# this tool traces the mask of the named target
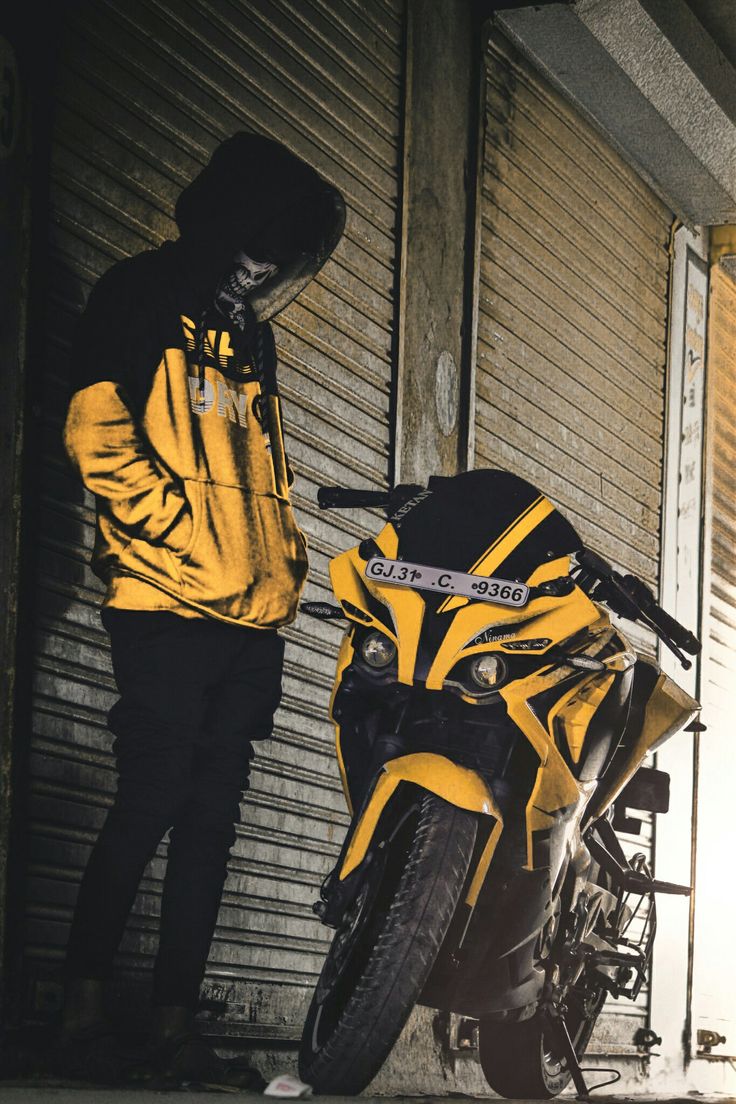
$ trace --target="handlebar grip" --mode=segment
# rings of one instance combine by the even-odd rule
[[[654,606],[646,611],[646,616],[684,651],[691,655],[698,655],[701,650],[701,643],[695,636],[658,605]]]
[[[389,501],[390,491],[363,490],[350,488],[322,486],[317,489],[317,501],[320,509],[380,506],[386,505]]]
[[[611,564],[596,552],[588,548],[583,548],[575,554],[579,565],[589,571],[598,578],[602,580],[609,578],[614,574],[614,570]]]

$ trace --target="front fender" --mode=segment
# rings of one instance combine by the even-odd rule
[[[501,814],[487,785],[475,771],[459,766],[444,756],[434,753],[423,752],[410,754],[391,760],[384,764],[370,797],[353,831],[339,876],[342,881],[363,861],[387,803],[401,782],[409,782],[437,795],[457,807],[495,817],[498,825],[502,824]]]

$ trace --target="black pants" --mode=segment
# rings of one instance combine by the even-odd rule
[[[253,741],[271,735],[273,714],[280,701],[284,641],[276,631],[234,626],[208,619],[187,619],[171,613],[107,609],[102,619],[111,637],[113,667],[120,697],[108,716],[119,775],[116,798],[92,852],[80,889],[67,952],[67,976],[78,978],[107,978],[145,867],[167,829],[171,829],[161,911],[159,948],[155,964],[153,1000],[156,1005],[182,1005],[195,1008],[217,917],[230,849],[234,843],[241,793],[247,788]]]

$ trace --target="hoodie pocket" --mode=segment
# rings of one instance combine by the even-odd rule
[[[177,556],[182,599],[221,616],[264,626],[277,626],[292,621],[307,572],[306,548],[288,502],[271,495],[256,494],[245,488],[223,484],[187,481],[187,496],[192,507],[193,523],[189,547]]]
[[[144,579],[170,593],[176,593],[180,577],[179,560],[192,549],[197,533],[197,518],[196,499],[199,485],[189,481],[183,488],[188,508],[182,511],[174,527],[158,542],[126,535],[124,542],[118,538],[115,542],[115,563],[118,570],[125,574],[131,574]]]

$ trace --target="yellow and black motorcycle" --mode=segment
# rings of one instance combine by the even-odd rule
[[[615,827],[635,827],[626,810],[667,811],[668,775],[641,764],[647,754],[695,717],[699,704],[662,673],[653,659],[635,653],[607,612],[647,624],[689,667],[683,651],[696,655],[699,641],[662,610],[643,581],[619,573],[582,543],[574,528],[536,488],[507,471],[478,470],[384,493],[321,487],[318,502],[326,507],[388,506],[389,519],[379,534],[338,556],[331,563],[332,586],[340,604],[302,603],[302,610],[320,618],[347,618],[330,709],[337,732],[337,757],[352,820],[336,867],[325,881],[315,911],[335,932],[305,1023],[300,1053],[300,1076],[320,1093],[359,1093],[380,1069],[416,1002],[478,1021],[481,1066],[492,1089],[507,1097],[554,1097],[572,1078],[580,1094],[588,1092],[579,1063],[607,994],[637,996],[646,977],[655,929],[654,892],[690,893],[690,889],[654,880],[642,854],[627,861]]]

